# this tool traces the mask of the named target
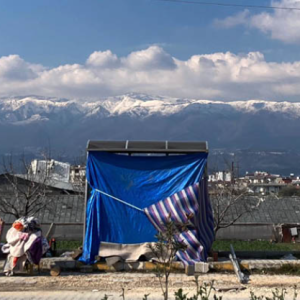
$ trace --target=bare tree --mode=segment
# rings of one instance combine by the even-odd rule
[[[223,164],[227,167],[224,173],[230,175],[227,179],[223,178],[223,180],[217,180],[209,183],[209,191],[214,217],[214,229],[215,233],[222,228],[226,228],[234,224],[244,216],[258,209],[262,199],[249,192],[247,185],[239,178],[237,169],[235,165],[239,166],[239,162],[230,162],[225,159]]]
[[[3,158],[2,167],[4,173],[2,175],[2,183],[0,186],[0,212],[19,218],[22,216],[29,216],[37,213],[48,206],[51,200],[48,196],[49,189],[48,186],[51,182],[50,169],[47,164],[49,160],[45,153],[44,156],[46,162],[46,166],[37,173],[33,171],[31,162],[24,155],[18,160],[12,154],[7,157]]]
[[[215,233],[222,228],[226,228],[232,225],[238,221],[241,217],[252,212],[257,209],[261,201],[259,197],[251,195],[248,191],[246,187],[241,187],[239,184],[230,182],[218,182],[210,184],[210,195],[214,217],[214,229]]]
[[[148,246],[157,262],[156,269],[155,269],[160,285],[163,295],[164,300],[169,300],[169,277],[171,273],[174,269],[173,262],[176,256],[177,251],[184,251],[187,247],[184,242],[179,239],[179,233],[183,231],[187,230],[187,224],[178,224],[172,221],[170,217],[164,225],[164,231],[159,231],[156,236],[157,240],[155,243],[149,243]]]

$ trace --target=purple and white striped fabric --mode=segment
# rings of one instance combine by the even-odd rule
[[[208,252],[214,240],[213,217],[211,205],[208,197],[207,186],[207,182],[204,178],[201,182],[190,186],[177,193],[146,208],[144,210],[149,219],[158,231],[164,231],[164,224],[170,220],[175,223],[184,224],[188,224],[187,229],[178,234],[178,239],[185,243],[187,247],[185,251],[178,251],[176,255],[185,265],[193,264],[200,261],[206,261]]]

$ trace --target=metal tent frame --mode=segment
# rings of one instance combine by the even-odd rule
[[[89,152],[97,151],[100,152],[106,152],[118,154],[126,154],[131,155],[137,154],[144,155],[148,154],[165,155],[174,155],[187,154],[204,153],[202,152],[208,153],[208,143],[204,141],[193,141],[189,142],[177,141],[114,141],[101,141],[89,140],[86,147],[87,154],[87,158]],[[86,179],[85,188],[84,218],[83,231],[83,242],[85,237],[86,223],[86,207],[88,199],[89,191],[89,185]],[[205,173],[207,177],[207,165]]]

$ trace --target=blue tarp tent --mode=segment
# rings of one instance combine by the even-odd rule
[[[80,260],[86,263],[93,263],[99,252],[100,242],[106,242],[124,244],[135,244],[155,241],[155,236],[158,229],[145,212],[146,209],[158,203],[157,211],[154,206],[155,212],[163,212],[171,206],[164,206],[158,202],[167,198],[172,207],[172,214],[176,214],[176,205],[171,203],[172,199],[180,201],[180,195],[187,196],[190,190],[183,190],[201,182],[199,186],[199,196],[202,200],[199,210],[193,212],[197,214],[196,223],[193,232],[189,233],[190,238],[199,238],[204,255],[199,260],[205,260],[213,239],[213,222],[210,204],[207,195],[207,185],[203,179],[207,158],[206,152],[183,155],[161,156],[130,156],[104,152],[93,151],[88,153],[87,166],[87,178],[91,191],[86,210],[86,227],[83,254]],[[188,197],[186,201],[188,212],[192,210]],[[193,253],[199,251],[200,247],[193,249]],[[180,207],[184,209],[183,205],[179,203]]]

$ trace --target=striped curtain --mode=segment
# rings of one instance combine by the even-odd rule
[[[181,224],[186,225],[184,230],[178,234],[177,238],[186,245],[186,250],[177,252],[177,257],[186,265],[194,264],[195,262],[206,261],[208,253],[214,240],[214,226],[212,210],[208,195],[207,184],[206,179],[202,179],[200,183],[197,183],[186,188],[177,193],[146,208],[144,210],[149,219],[158,231],[164,231],[165,225],[167,222],[171,221],[177,224]]]

